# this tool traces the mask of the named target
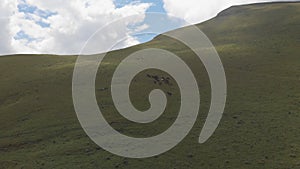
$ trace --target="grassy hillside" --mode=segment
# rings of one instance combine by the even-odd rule
[[[248,169],[263,168],[300,168],[300,55],[300,3],[273,3],[271,4],[256,4],[229,8],[210,21],[198,25],[207,35],[216,47],[225,68],[228,86],[228,96],[224,115],[219,126],[213,136],[205,144],[198,144],[198,138],[209,108],[210,94],[210,87],[207,74],[204,68],[193,53],[179,42],[160,35],[150,42],[122,50],[111,52],[105,59],[97,75],[108,78],[103,79],[97,78],[96,85],[97,89],[109,87],[113,71],[121,60],[133,52],[144,48],[155,47],[168,50],[180,56],[191,68],[197,78],[200,87],[201,99],[201,106],[199,116],[195,125],[189,134],[180,144],[170,151],[155,157],[144,159],[130,159],[116,156],[109,153],[100,148],[89,139],[78,122],[72,101],[72,75],[76,56],[28,55],[0,56],[0,168],[242,168]],[[154,135],[160,133],[170,126],[176,117],[179,93],[177,84],[171,78],[170,85],[157,85],[145,75],[169,76],[163,72],[156,70],[148,70],[137,75],[131,86],[131,97],[134,104],[139,110],[146,110],[149,106],[147,99],[149,92],[156,87],[173,94],[168,96],[167,110],[161,118],[149,124],[139,125],[131,123],[118,114],[113,105],[109,90],[96,90],[99,107],[105,112],[105,117],[115,129],[127,135],[141,137]]]

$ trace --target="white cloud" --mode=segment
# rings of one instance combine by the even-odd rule
[[[178,0],[163,0],[164,2],[164,8],[169,15],[181,18],[192,24],[200,23],[213,17],[223,10],[233,5],[237,5],[254,3],[261,2],[270,2],[270,0],[184,0],[186,1]],[[279,0],[275,0],[273,1],[277,1]]]
[[[135,38],[130,36],[127,25],[143,21],[145,12],[152,5],[149,3],[131,3],[122,7],[117,8],[112,0],[72,0],[68,1],[62,0],[4,0],[0,7],[1,14],[10,14],[3,19],[0,19],[0,24],[3,25],[0,32],[1,40],[0,54],[17,53],[44,53],[67,54],[77,54],[90,36],[97,30],[111,22],[120,18],[135,14],[141,14],[140,17],[128,20],[113,30],[108,30],[105,32],[101,32],[102,36],[101,38],[114,40],[126,36],[129,38],[120,47],[128,46],[139,43]],[[103,52],[107,47],[98,44],[97,48],[97,52]],[[26,12],[18,10],[18,5],[23,5],[26,11],[34,10],[34,12]],[[35,8],[33,9],[26,9],[28,7]],[[109,36],[112,38],[107,38]]]
[[[0,4],[0,26],[1,24],[0,35],[1,39],[0,44],[0,54],[3,53],[9,53],[13,52],[10,45],[11,41],[10,36],[11,38],[11,34],[9,32],[10,28],[9,25],[10,17],[13,13],[14,12],[12,9],[15,5],[13,1],[7,0],[3,0]]]

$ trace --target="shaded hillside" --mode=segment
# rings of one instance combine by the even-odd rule
[[[197,78],[200,87],[201,99],[201,106],[199,116],[195,125],[187,137],[172,150],[156,157],[144,159],[129,159],[116,156],[109,153],[100,148],[89,139],[82,129],[77,119],[72,102],[72,75],[76,56],[26,55],[5,56],[0,58],[0,168],[247,168],[251,169],[260,168],[300,168],[300,95],[299,91],[300,77],[300,3],[271,3],[241,6],[229,8],[210,21],[197,25],[205,32],[215,46],[222,60],[226,74],[228,86],[228,98],[224,114],[220,124],[213,136],[205,144],[198,144],[198,138],[209,108],[210,94],[210,87],[206,71],[193,53],[179,42],[164,36],[158,36],[153,41],[126,49],[112,52],[105,58],[97,75],[105,78],[97,78],[96,85],[96,93],[99,106],[105,113],[105,117],[115,129],[127,135],[143,137],[160,133],[170,126],[176,117],[179,95],[177,86],[173,79],[169,80],[172,85],[158,85],[148,78],[147,74],[167,77],[166,73],[155,70],[146,71],[137,75],[131,86],[131,97],[134,104],[138,109],[145,110],[150,106],[147,100],[149,92],[156,87],[173,94],[167,96],[169,100],[165,114],[157,120],[149,124],[141,125],[133,124],[118,115],[113,105],[109,90],[102,90],[109,86],[113,71],[123,58],[135,51],[150,47],[155,47],[168,50],[180,56],[191,68]]]

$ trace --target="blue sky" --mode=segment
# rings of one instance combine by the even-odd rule
[[[27,0],[21,0],[19,4],[17,6],[18,12],[23,13],[25,14],[24,19],[28,20],[32,20],[37,24],[43,28],[51,27],[50,26],[50,24],[43,21],[43,19],[45,19],[49,18],[49,17],[57,14],[58,13],[49,11],[45,10],[42,10],[40,9],[36,6],[27,4],[26,1]],[[29,37],[31,36],[27,34],[22,30],[20,30],[14,37],[15,40],[19,40],[24,39],[28,41],[29,43],[37,39],[35,38]],[[38,20],[34,20],[33,15],[36,15],[40,17],[40,19]]]
[[[122,7],[128,4],[136,2],[148,3],[152,3],[153,5],[146,11],[149,12],[157,12],[166,13],[165,9],[163,7],[164,4],[163,1],[159,0],[144,0],[138,1],[122,0],[115,0],[114,2],[117,7]]]
[[[175,22],[170,20],[166,18],[167,17],[163,15],[161,16],[164,21],[165,22],[160,23],[158,22],[157,21],[155,25],[153,25],[153,19],[157,19],[156,17],[150,16],[146,16],[146,18],[144,22],[139,24],[141,25],[144,24],[148,24],[150,27],[147,29],[140,32],[139,31],[137,35],[133,36],[138,39],[139,42],[143,43],[149,41],[159,34],[163,33],[164,32],[178,28],[182,25],[181,22]],[[163,6],[164,4],[162,0],[142,0],[138,1],[122,0],[115,0],[114,3],[118,9],[125,6],[129,4],[140,3],[151,3],[151,5],[146,11],[146,12],[153,13],[158,13],[167,14]]]
[[[42,18],[46,19],[58,13],[54,12],[53,12],[46,10],[42,10],[37,7],[38,6],[31,5],[26,3],[26,0],[22,0],[24,1],[20,1],[20,2],[17,6],[19,12],[22,12],[26,14],[35,14],[41,17]]]

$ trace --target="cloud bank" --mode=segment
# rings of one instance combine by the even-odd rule
[[[98,37],[101,42],[110,40],[114,41],[124,36],[129,37],[118,46],[121,48],[138,44],[142,41],[136,37],[132,36],[132,33],[143,31],[150,26],[143,24],[140,27],[130,28],[129,25],[141,23],[145,20],[147,11],[152,7],[157,5],[157,0],[122,1],[116,0],[18,0],[2,0],[0,4],[0,35],[1,39],[0,44],[0,55],[22,53],[38,53],[61,54],[78,54],[88,39],[95,31],[113,21],[130,15],[139,14],[139,16],[122,24],[112,30],[108,30]],[[165,13],[183,19],[192,24],[201,22],[211,18],[224,9],[233,5],[244,4],[259,2],[268,2],[265,0],[186,0],[162,0],[163,7]],[[104,44],[97,45],[97,51],[104,52]]]
[[[0,54],[17,53],[43,53],[66,54],[75,54],[79,53],[84,44],[87,40],[96,30],[113,21],[126,16],[140,14],[140,17],[123,24],[113,32],[103,32],[103,39],[112,39],[127,35],[128,39],[123,44],[124,47],[140,43],[134,37],[130,37],[127,25],[141,22],[146,11],[151,5],[150,3],[131,3],[117,8],[112,0],[72,0],[68,1],[62,0],[4,0],[0,7],[1,15],[0,22],[3,26],[0,31],[1,39],[1,43]],[[99,45],[99,51],[101,51],[101,45]]]

